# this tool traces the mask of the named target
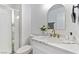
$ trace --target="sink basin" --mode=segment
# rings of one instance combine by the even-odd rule
[[[63,40],[62,43],[67,44],[78,44],[76,42],[68,40]]]
[[[56,43],[69,44],[76,44],[76,42],[69,40],[65,40],[67,39],[60,37],[62,38],[55,38],[57,37],[53,38],[55,37],[45,36],[37,36],[38,39],[41,39],[52,42],[52,43]]]

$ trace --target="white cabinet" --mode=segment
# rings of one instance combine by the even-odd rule
[[[72,52],[67,51],[57,47],[49,45],[43,42],[37,41],[32,39],[31,42],[31,43],[33,50],[33,54],[72,54]]]

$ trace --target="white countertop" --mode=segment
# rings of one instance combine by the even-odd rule
[[[41,39],[40,36],[35,36],[31,39],[39,42],[41,42],[50,46],[54,46],[65,50],[70,52],[78,54],[79,52],[79,44],[70,44],[58,42],[54,42],[56,41],[53,39],[51,39],[47,37]]]

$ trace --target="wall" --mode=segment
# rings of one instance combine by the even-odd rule
[[[68,36],[70,32],[72,32],[74,36],[75,36],[78,41],[79,41],[79,28],[78,19],[78,15],[75,16],[77,16],[76,20],[78,21],[75,23],[72,22],[72,18],[71,17],[73,4],[66,4],[65,6],[64,4],[66,11],[66,32]],[[76,9],[75,8],[75,13],[79,14],[78,13],[78,10]]]
[[[34,5],[30,4],[25,4],[23,5],[22,6],[22,20],[19,22],[22,22],[22,24],[20,23],[21,24],[20,27],[21,27],[20,30],[21,34],[20,32],[21,35],[20,36],[21,39],[20,40],[21,45],[20,43],[21,47],[22,46],[26,44],[28,44],[28,39],[31,33],[34,34],[41,34],[40,27],[43,25],[47,24],[47,19],[46,21],[47,17],[46,11],[43,7],[43,5],[37,4],[32,4]]]
[[[36,34],[39,35],[37,34],[41,35],[40,27],[44,25],[47,25],[47,9],[46,11],[43,7],[45,6],[42,4],[35,4],[31,5],[31,32],[32,34]]]
[[[20,43],[21,41],[21,46],[26,45],[24,44],[28,44],[28,39],[30,35],[31,31],[31,9],[30,5],[26,4],[22,5],[22,27],[21,31],[22,30],[21,34],[22,34],[21,40]]]

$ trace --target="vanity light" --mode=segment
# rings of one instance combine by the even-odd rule
[[[76,9],[74,8],[79,8],[79,4],[76,6],[73,5],[72,12],[72,22],[75,23],[76,23],[76,14],[74,10]]]
[[[19,16],[17,16],[16,19],[19,19]]]

